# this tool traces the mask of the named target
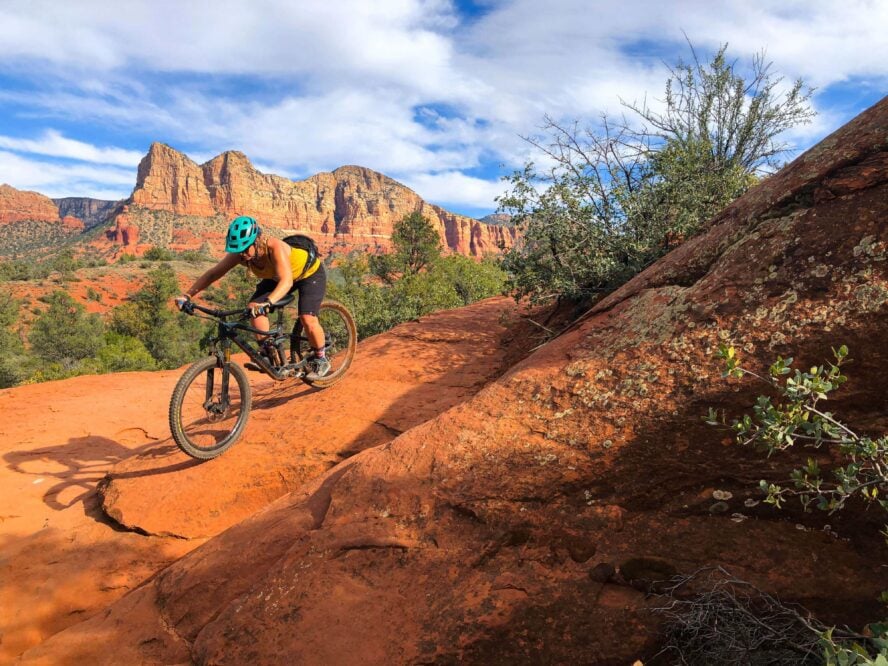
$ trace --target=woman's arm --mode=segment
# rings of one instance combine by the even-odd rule
[[[196,279],[194,283],[182,294],[190,298],[199,293],[215,282],[240,263],[240,256],[236,253],[227,253],[218,263]]]
[[[275,238],[270,238],[268,242],[268,246],[271,251],[271,259],[274,263],[276,276],[278,280],[277,285],[273,291],[269,294],[268,299],[271,304],[275,303],[282,298],[289,292],[293,285],[293,279],[290,255],[292,248],[282,241]]]

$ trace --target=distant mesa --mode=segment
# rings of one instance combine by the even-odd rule
[[[360,166],[349,165],[299,181],[257,171],[244,153],[229,150],[200,165],[168,145],[154,142],[139,165],[134,190],[126,201],[106,201],[80,197],[52,199],[35,192],[21,191],[4,184],[0,190],[0,254],[11,254],[5,248],[32,247],[17,241],[5,243],[4,235],[21,235],[22,229],[2,231],[3,224],[29,225],[32,237],[35,223],[57,225],[48,236],[70,238],[101,225],[108,226],[102,236],[91,235],[83,241],[100,252],[113,256],[123,252],[139,254],[152,245],[178,250],[197,249],[207,243],[214,248],[221,248],[227,221],[237,215],[252,215],[271,233],[279,235],[300,231],[314,236],[324,252],[385,251],[390,247],[394,224],[410,213],[419,211],[436,227],[446,251],[476,257],[499,253],[515,244],[516,231],[508,225],[508,216],[493,215],[481,220],[459,215],[423,200],[417,193],[385,175]]]
[[[514,245],[515,233],[509,229],[456,214],[424,201],[419,195],[402,184],[382,174],[363,167],[351,165],[315,175],[303,181],[293,181],[283,177],[259,172],[242,152],[227,151],[200,166],[182,153],[162,143],[154,143],[139,165],[137,182],[130,200],[130,221],[138,225],[145,217],[135,209],[166,211],[179,216],[228,219],[236,215],[252,215],[268,228],[289,231],[302,231],[314,236],[324,248],[384,250],[389,247],[393,225],[409,213],[419,211],[437,227],[444,246],[451,252],[474,256],[497,252]]]
[[[513,226],[514,224],[512,215],[504,213],[494,213],[481,218],[480,221],[488,225],[503,226]]]

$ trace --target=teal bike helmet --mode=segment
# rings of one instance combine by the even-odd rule
[[[253,218],[248,216],[239,216],[232,221],[229,227],[225,249],[226,252],[237,253],[244,251],[254,243],[259,235],[260,231],[257,221]]]

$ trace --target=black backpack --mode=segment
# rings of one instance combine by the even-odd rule
[[[292,247],[306,251],[308,256],[303,272],[298,277],[294,276],[294,283],[302,278],[309,269],[314,265],[315,261],[319,256],[318,248],[314,240],[308,236],[301,234],[294,234],[281,239],[287,244]]]

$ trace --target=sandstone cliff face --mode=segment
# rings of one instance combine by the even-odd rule
[[[81,221],[84,228],[92,228],[107,221],[122,201],[114,201],[102,200],[84,197],[67,197],[53,200],[59,210],[59,215],[63,217],[72,217]]]
[[[656,622],[647,610],[658,602],[641,592],[650,581],[676,571],[688,574],[703,566],[721,566],[786,601],[802,602],[828,623],[862,624],[882,616],[878,593],[888,585],[885,544],[878,534],[883,515],[847,510],[841,520],[788,507],[782,514],[758,502],[757,480],[782,481],[810,452],[764,458],[701,421],[709,406],[738,414],[764,390],[756,384],[724,380],[713,353],[724,339],[733,342],[749,368],[766,368],[778,353],[806,367],[829,358],[830,348],[845,342],[855,360],[848,382],[829,408],[863,432],[884,433],[888,386],[888,98],[816,146],[723,211],[697,236],[603,301],[574,326],[472,398],[378,448],[365,450],[202,546],[104,613],[59,635],[24,657],[38,663],[101,659],[111,643],[119,660],[212,663],[276,663],[284,653],[296,663],[629,663],[656,650]],[[177,470],[174,465],[162,468],[180,477],[211,466]],[[188,515],[189,499],[183,496],[179,510],[168,505],[171,514]],[[714,488],[734,495],[716,508]],[[193,494],[205,500],[218,484],[209,484]],[[232,482],[255,484],[247,472]],[[827,519],[842,538],[823,531]]]
[[[409,213],[420,210],[438,230],[445,247],[454,252],[477,256],[511,246],[515,238],[515,230],[491,225],[451,213],[424,201],[415,192],[386,176],[362,167],[347,166],[297,182],[257,171],[242,152],[229,151],[200,166],[169,146],[155,143],[140,164],[137,183],[131,198],[132,205],[184,215],[210,217],[218,214],[227,218],[249,214],[271,228],[306,232],[315,236],[322,248],[337,245],[383,250],[389,246],[393,225]]]
[[[7,224],[26,220],[31,221],[58,222],[60,218],[59,210],[50,198],[35,192],[21,191],[5,184],[0,184],[0,224]]]
[[[127,206],[122,206],[121,212],[116,215],[114,221],[114,226],[105,232],[106,238],[121,246],[126,247],[136,246],[140,239],[140,231],[138,227],[131,223]]]

